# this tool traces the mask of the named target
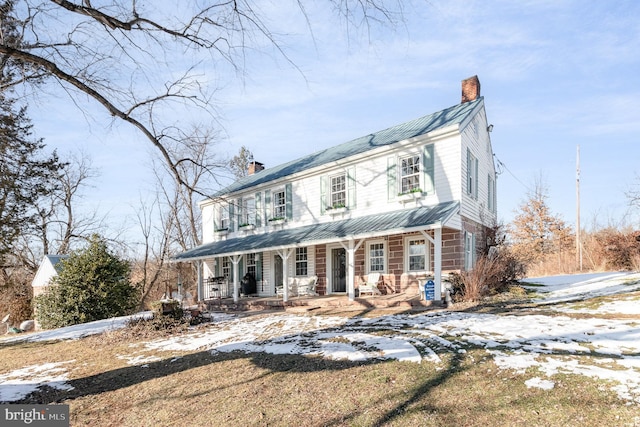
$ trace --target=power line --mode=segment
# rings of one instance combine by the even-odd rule
[[[494,153],[494,156],[497,163],[497,169],[496,174],[499,175],[503,173],[503,170],[507,171],[510,175],[528,191],[531,192],[532,190],[517,177],[515,175],[504,163],[497,158]]]

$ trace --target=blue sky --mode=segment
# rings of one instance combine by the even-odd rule
[[[498,185],[499,218],[508,223],[538,177],[548,186],[550,208],[572,224],[575,220],[576,147],[581,146],[581,202],[582,225],[628,222],[637,226],[637,218],[628,215],[626,192],[637,182],[640,126],[640,1],[508,1],[416,0],[405,8],[405,20],[393,29],[349,28],[349,39],[342,24],[310,6],[311,32],[298,11],[280,7],[281,2],[258,2],[296,68],[268,48],[263,54],[248,52],[244,77],[211,71],[211,82],[218,85],[215,107],[226,136],[215,148],[221,156],[233,156],[243,144],[254,153],[255,159],[271,167],[304,155],[460,103],[460,80],[478,74],[489,120],[495,127],[491,135],[494,153],[501,164]],[[113,228],[133,224],[139,201],[153,186],[150,157],[154,150],[144,138],[126,125],[115,122],[90,101],[80,106],[90,113],[83,114],[63,97],[42,98],[29,110],[37,135],[62,152],[83,148],[101,173],[83,199],[84,206],[106,212]]]

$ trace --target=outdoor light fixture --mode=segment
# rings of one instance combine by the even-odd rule
[[[493,124],[490,124],[487,128],[487,130],[488,132],[492,132],[493,128]]]

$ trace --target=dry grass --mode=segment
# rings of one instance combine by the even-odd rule
[[[628,405],[600,383],[582,376],[556,376],[554,390],[529,389],[523,384],[526,378],[540,375],[534,369],[525,376],[498,370],[484,349],[469,347],[465,353],[441,353],[442,364],[381,361],[358,363],[290,355],[232,353],[212,355],[209,351],[181,352],[157,352],[158,360],[139,367],[130,365],[120,356],[134,354],[136,345],[151,338],[148,333],[140,334],[124,330],[82,340],[51,343],[30,343],[0,346],[3,363],[0,374],[28,365],[48,362],[73,360],[69,383],[75,388],[69,391],[47,390],[30,396],[24,401],[43,403],[57,402],[70,404],[72,426],[184,426],[387,426],[501,426],[632,425],[640,423],[637,406]]]

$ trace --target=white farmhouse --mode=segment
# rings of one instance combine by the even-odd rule
[[[237,302],[243,277],[248,273],[256,280],[256,288],[248,292],[263,296],[281,296],[285,301],[302,291],[291,284],[313,282],[308,291],[314,295],[343,295],[352,300],[373,280],[374,293],[418,293],[420,287],[430,278],[435,282],[433,300],[440,301],[443,295],[442,276],[448,272],[472,269],[478,252],[485,245],[484,230],[496,223],[496,175],[488,123],[478,77],[463,80],[461,103],[426,116],[379,131],[271,168],[254,161],[250,166],[248,176],[237,181],[200,204],[203,216],[203,245],[175,256],[175,261],[196,263],[198,270],[198,296],[199,300],[232,295]]]

